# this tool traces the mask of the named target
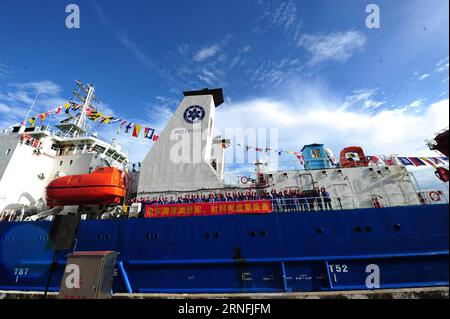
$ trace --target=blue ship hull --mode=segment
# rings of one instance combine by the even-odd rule
[[[374,264],[378,266],[380,273],[380,288],[398,288],[449,285],[448,259],[449,240],[448,205],[434,205],[303,213],[283,213],[194,217],[81,221],[76,238],[76,251],[112,250],[120,252],[113,292],[269,292],[368,289],[366,281]],[[54,252],[46,246],[51,222],[22,222],[18,223],[0,223],[0,290],[44,290]],[[68,251],[57,254],[58,265],[50,285],[50,291],[58,291]]]

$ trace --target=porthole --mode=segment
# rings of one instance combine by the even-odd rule
[[[218,239],[220,237],[220,233],[219,232],[215,232],[213,235],[214,240],[215,239]]]
[[[401,225],[399,224],[395,224],[393,227],[394,230],[396,231],[400,231],[401,229]]]
[[[363,227],[358,226],[356,227],[355,227],[354,231],[357,233],[361,233],[363,229],[361,228]]]
[[[107,235],[103,234],[99,234],[98,236],[97,234],[97,240],[108,240],[110,237],[110,235],[106,234]]]
[[[207,232],[209,233],[205,233],[204,236],[205,239],[210,239],[211,237],[211,233]]]
[[[371,226],[367,226],[363,229],[367,232],[371,232],[373,230]]]
[[[257,233],[254,231],[250,231],[249,234],[250,237],[256,237]]]
[[[260,236],[262,237],[266,237],[267,234],[265,230],[261,230],[259,233]]]
[[[324,234],[324,230],[321,226],[320,228],[316,229],[316,234],[320,235]]]

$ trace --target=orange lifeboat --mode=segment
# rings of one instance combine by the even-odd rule
[[[340,166],[343,167],[351,167],[368,166],[369,162],[369,161],[365,155],[364,152],[362,148],[358,146],[351,146],[343,149],[340,153]]]
[[[128,174],[114,167],[99,167],[90,174],[76,175],[66,176],[58,178],[50,182],[46,189],[47,206],[87,205],[96,205],[119,204],[126,194]]]

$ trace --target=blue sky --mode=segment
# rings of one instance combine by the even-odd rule
[[[232,1],[210,0],[172,1],[39,1],[3,0],[0,5],[0,127],[5,127],[23,118],[38,88],[42,91],[35,108],[36,112],[45,111],[70,98],[75,79],[93,83],[103,103],[100,107],[110,113],[148,126],[162,128],[182,97],[181,91],[209,87],[223,87],[226,101],[218,110],[218,127],[275,127],[279,129],[279,147],[297,150],[307,143],[324,142],[337,153],[344,146],[360,144],[371,154],[431,155],[422,141],[448,125],[448,71],[449,5],[447,0],[363,1],[338,0],[300,1]],[[140,161],[151,146],[151,142],[120,135],[119,141],[126,145],[131,160]],[[67,29],[65,8],[68,3],[78,3],[81,13],[81,29]],[[381,29],[367,29],[365,6],[370,3],[376,3],[381,9]],[[113,138],[115,129],[107,128],[101,134]]]

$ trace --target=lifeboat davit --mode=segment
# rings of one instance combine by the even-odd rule
[[[50,182],[46,189],[46,195],[47,205],[52,207],[57,206],[82,205],[96,205],[119,204],[126,194],[128,174],[114,167],[99,167],[90,174],[74,175],[66,176],[58,178]]]

